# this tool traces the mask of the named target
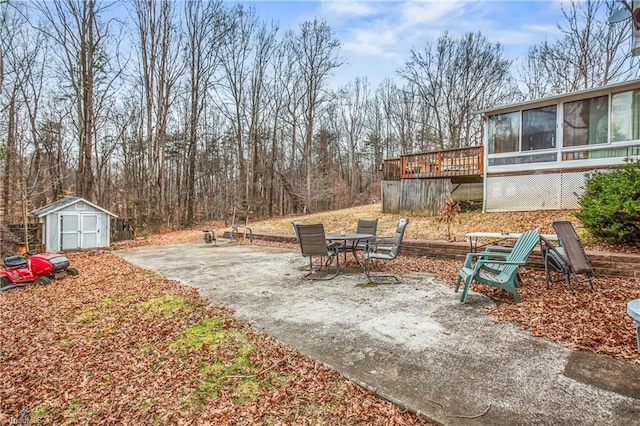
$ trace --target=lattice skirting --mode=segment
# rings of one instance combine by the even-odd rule
[[[571,172],[561,173],[498,176],[494,177],[488,176],[486,180],[487,193],[485,206],[486,212],[547,210],[578,209],[577,195],[583,192],[587,177],[590,172]]]

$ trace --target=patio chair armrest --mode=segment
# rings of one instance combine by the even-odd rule
[[[506,258],[511,254],[510,250],[509,252],[503,251],[494,251],[496,252],[488,251],[482,251],[484,252],[475,253],[477,257],[482,258],[493,257],[497,257]]]
[[[544,236],[540,236],[541,245],[541,249],[544,251],[545,250],[549,251],[560,257],[564,262],[569,263],[565,250],[561,247],[557,247],[546,238]]]
[[[466,256],[464,263],[464,267],[467,268],[472,268],[473,259],[474,257],[478,257],[478,253],[470,252],[472,253],[467,253]]]
[[[366,251],[369,252],[374,252],[378,250],[378,246],[379,244],[383,246],[391,246],[395,240],[391,237],[375,237],[368,240],[366,246]]]
[[[481,259],[476,262],[476,263],[474,267],[476,270],[481,268],[485,265],[489,264],[490,265],[516,265],[521,266],[526,264],[526,260],[522,261],[515,261],[499,260]],[[491,268],[494,269],[496,268]]]
[[[464,266],[467,268],[472,268],[473,258],[477,258],[477,260],[484,260],[488,261],[490,256],[491,258],[499,257],[505,258],[511,253],[497,252],[471,252],[466,255]],[[497,261],[491,261],[495,263]]]
[[[486,246],[484,252],[500,252],[507,253],[512,251],[513,247],[497,246]]]
[[[385,244],[391,244],[394,242],[394,238],[392,237],[374,237],[369,240],[371,244],[376,244],[380,243]]]

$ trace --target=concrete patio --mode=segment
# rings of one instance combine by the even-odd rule
[[[237,317],[250,321],[255,328],[339,371],[343,376],[400,405],[420,413],[432,421],[448,425],[640,425],[640,366],[589,353],[574,352],[509,324],[497,324],[483,312],[493,302],[485,296],[471,292],[465,306],[459,303],[460,294],[429,272],[403,275],[401,284],[370,286],[362,272],[353,269],[330,281],[308,281],[300,279],[308,262],[297,252],[284,249],[219,242],[218,246],[197,243],[150,247],[114,252],[128,261],[198,289],[202,297],[234,309]]]

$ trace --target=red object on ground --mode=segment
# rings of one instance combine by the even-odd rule
[[[18,256],[10,256],[4,259],[5,270],[0,270],[0,291],[31,284],[49,284],[51,279],[62,278],[68,275],[77,275],[78,271],[74,268],[70,268],[68,258],[58,253],[41,253],[32,255],[26,254],[26,257]]]

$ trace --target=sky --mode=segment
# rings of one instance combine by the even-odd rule
[[[374,87],[388,77],[394,78],[397,69],[401,68],[410,58],[411,49],[423,50],[427,43],[434,43],[445,31],[454,36],[480,31],[491,43],[500,43],[504,49],[505,56],[510,59],[524,58],[530,47],[544,40],[554,41],[560,34],[557,24],[563,21],[561,0],[433,0],[411,1],[349,0],[309,0],[287,1],[258,0],[241,2],[255,8],[259,16],[279,22],[281,31],[298,28],[300,23],[318,17],[326,20],[342,43],[341,54],[346,63],[335,71],[332,83],[339,86],[360,77],[366,77]]]

